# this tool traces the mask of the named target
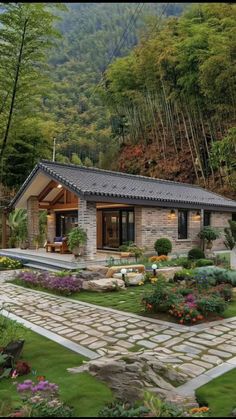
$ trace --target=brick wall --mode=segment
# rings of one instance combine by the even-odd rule
[[[97,242],[97,232],[96,209],[96,203],[87,201],[80,197],[78,205],[78,225],[86,231],[87,235],[87,241],[85,247],[85,257],[92,259],[96,256]]]
[[[138,246],[147,247],[147,251],[154,251],[153,247],[155,240],[161,237],[166,237],[170,239],[172,243],[172,254],[186,254],[193,246],[200,246],[200,240],[197,236],[201,228],[201,221],[200,217],[196,215],[196,210],[188,210],[188,239],[184,240],[178,240],[178,210],[175,210],[175,214],[174,216],[170,214],[170,209],[166,209],[154,207],[135,207],[135,240]],[[211,225],[218,228],[222,231],[227,224],[227,220],[232,217],[230,213],[222,213],[212,212],[211,217]],[[217,240],[214,245],[213,250],[224,250],[225,248],[224,243],[223,245],[224,236],[222,235],[221,239]]]
[[[38,200],[36,196],[32,196],[28,199],[27,204],[27,210],[28,218],[27,216],[28,222],[28,230],[29,248],[31,249],[35,249],[36,247],[35,239],[39,234],[39,205]]]
[[[226,248],[223,242],[224,242],[225,237],[224,236],[224,228],[229,226],[228,220],[230,219],[231,221],[232,217],[232,214],[227,212],[212,212],[211,217],[211,226],[215,228],[221,232],[221,237],[213,242],[213,246],[212,251],[219,250],[225,250]]]

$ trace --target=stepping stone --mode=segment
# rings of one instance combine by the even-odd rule
[[[182,345],[175,346],[175,348],[174,349],[178,351],[183,352],[190,354],[199,354],[201,351],[201,349],[195,348],[191,346],[185,345],[184,344]]]
[[[143,346],[149,349],[151,349],[155,347],[156,347],[156,343],[151,342],[146,340],[141,340],[137,342],[138,345]]]
[[[120,334],[116,334],[115,337],[116,338],[120,339],[124,339],[128,337],[128,335],[124,333],[118,333]]]
[[[220,365],[218,364],[221,364],[223,362],[219,357],[212,355],[203,355],[201,359],[204,361],[214,364]]]
[[[89,345],[89,348],[92,349],[98,349],[106,346],[107,344],[107,342],[103,341],[97,341]]]
[[[163,342],[169,339],[170,339],[170,335],[162,334],[164,335],[157,335],[152,337],[151,340],[159,343]]]
[[[202,374],[205,370],[205,368],[195,365],[191,363],[186,363],[178,367],[179,369],[180,370],[184,372],[188,375],[192,377],[198,376],[198,375]]]
[[[220,326],[216,326],[214,329],[218,331],[225,332],[229,331],[231,329],[225,326],[219,325]]]
[[[213,364],[212,364],[198,360],[192,360],[192,363],[200,366],[201,367],[208,369],[213,368]]]
[[[177,337],[175,338],[174,338],[170,340],[165,343],[164,344],[165,347],[170,347],[179,343],[183,341],[184,340],[183,337]]]
[[[208,351],[210,354],[217,355],[222,358],[228,358],[232,357],[232,354],[228,352],[221,351],[216,349],[211,349]]]
[[[236,353],[236,346],[224,344],[220,344],[222,345],[217,345],[217,349],[223,350],[224,351],[229,352],[233,354],[234,353]]]

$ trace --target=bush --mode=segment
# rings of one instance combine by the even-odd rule
[[[199,267],[210,266],[214,265],[214,262],[212,260],[208,259],[198,259],[195,264],[196,267]]]
[[[225,300],[221,297],[215,294],[210,294],[212,295],[208,295],[200,297],[197,302],[197,305],[199,309],[206,317],[210,314],[215,314],[222,315],[225,310],[227,306]]]
[[[184,300],[181,294],[177,292],[175,292],[176,290],[172,285],[167,283],[165,279],[160,278],[156,283],[155,287],[151,294],[149,294],[143,297],[142,302],[144,304],[147,311],[162,312],[166,312],[170,309],[172,305],[184,301]]]
[[[205,254],[204,253],[200,248],[196,247],[194,248],[192,248],[188,253],[188,259],[196,260],[200,259],[204,259],[205,258]]]
[[[219,284],[221,285],[217,285],[214,289],[213,292],[222,297],[227,302],[232,300],[233,292],[232,287],[231,285]]]
[[[114,401],[116,402],[111,403],[106,406],[98,413],[98,417],[143,417],[143,414],[148,413],[150,412],[148,408],[143,406],[133,406],[128,403],[123,403],[119,401]]]
[[[172,250],[172,246],[171,241],[167,238],[159,238],[161,239],[157,239],[154,245],[154,247],[158,255],[158,256],[163,255],[168,255]]]
[[[180,281],[187,280],[187,281],[193,278],[193,271],[189,269],[183,269],[175,273],[174,278],[174,282]]]
[[[208,279],[211,285],[214,285],[222,283],[229,283],[234,286],[236,286],[236,270],[229,270],[222,268],[214,266],[207,266],[209,267],[205,267],[195,268],[193,272],[194,273],[194,277],[197,275],[201,275]]]
[[[22,268],[23,265],[22,264],[19,260],[3,256],[4,257],[0,257],[0,269],[17,269]]]
[[[168,261],[168,256],[164,255],[159,255],[161,256],[153,256],[149,258],[149,261],[153,263],[165,262]]]

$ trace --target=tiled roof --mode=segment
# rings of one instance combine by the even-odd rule
[[[209,207],[218,207],[218,209],[224,209],[236,211],[236,201],[229,199],[200,187],[194,185],[147,177],[127,174],[119,172],[114,172],[95,168],[91,168],[69,164],[65,164],[48,161],[42,161],[34,169],[24,183],[13,201],[17,200],[34,174],[39,170],[45,172],[51,177],[67,186],[79,195],[94,197],[104,197],[128,199],[135,201],[150,201],[150,205],[161,203],[164,205],[165,202],[183,204],[193,204],[194,206]]]

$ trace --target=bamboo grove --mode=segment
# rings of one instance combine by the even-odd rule
[[[104,100],[109,107],[116,123],[114,129],[123,144],[141,145],[145,151],[151,143],[155,145],[157,159],[167,162],[171,154],[176,158],[186,156],[186,162],[190,160],[195,182],[216,189],[227,185],[232,191],[236,191],[236,130],[235,126],[236,98],[235,92],[236,70],[236,5],[228,3],[194,4],[179,18],[173,17],[159,23],[154,30],[150,23],[148,36],[144,36],[128,56],[116,60],[107,70],[102,95]]]

